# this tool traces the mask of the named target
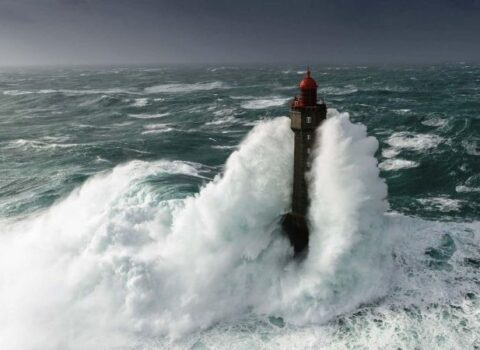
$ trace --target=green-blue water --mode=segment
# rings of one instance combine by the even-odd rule
[[[265,120],[288,115],[288,102],[297,92],[296,85],[303,75],[302,67],[282,66],[117,67],[113,68],[20,69],[0,70],[0,231],[6,240],[3,250],[15,251],[14,268],[6,257],[0,261],[5,278],[0,279],[0,305],[16,305],[4,320],[0,315],[0,345],[17,341],[17,348],[81,348],[89,336],[106,346],[204,348],[463,348],[479,346],[480,310],[477,302],[480,260],[480,66],[456,64],[433,66],[317,66],[312,73],[329,108],[349,113],[352,122],[366,125],[369,134],[379,141],[377,157],[381,176],[388,186],[389,227],[394,227],[393,270],[402,276],[389,282],[381,297],[368,298],[323,321],[284,321],[284,314],[266,311],[246,295],[242,305],[225,315],[199,307],[185,308],[183,326],[171,327],[163,312],[173,304],[190,302],[172,298],[161,305],[153,301],[132,307],[128,291],[140,287],[144,300],[156,295],[155,286],[168,284],[168,274],[182,272],[183,260],[155,275],[157,259],[164,261],[169,253],[153,258],[156,245],[166,244],[161,233],[170,225],[181,227],[188,224],[175,219],[175,210],[224,170],[226,161],[251,129]],[[64,271],[68,286],[58,295],[59,309],[54,287],[64,282],[47,279],[37,298],[24,296],[38,293],[31,287],[42,283],[42,276],[56,271],[56,264],[80,266],[93,249],[99,259],[85,272]],[[67,305],[88,314],[91,294],[97,302],[117,304],[92,320],[80,321],[74,316],[53,322]],[[23,243],[12,243],[7,236],[28,234],[28,253],[42,251],[38,271],[25,273],[30,256],[21,259]],[[189,251],[176,250],[204,280],[210,277],[201,269],[207,258],[196,258],[197,250]],[[211,300],[213,310],[222,307],[222,295],[241,282],[222,279],[226,287]],[[19,341],[35,327],[24,322],[52,324],[51,332],[35,331],[31,343]],[[243,209],[249,205],[236,208],[237,218],[217,229],[233,235],[231,225],[243,225]],[[216,205],[197,211],[202,223],[212,231],[217,231],[208,214]],[[75,236],[74,243],[49,248],[64,231]],[[184,289],[196,290],[190,297],[202,299],[210,291],[208,283],[197,289],[195,284]],[[46,309],[52,314],[37,316],[36,311],[45,296],[56,301]],[[150,272],[133,282],[124,264]],[[111,252],[89,246],[86,241],[123,246]],[[230,250],[216,247],[209,254],[221,263]],[[222,189],[226,201],[217,206],[228,206],[228,197],[235,203],[235,190],[227,186]],[[150,308],[163,316],[159,319],[145,318],[142,310]],[[109,272],[95,271],[95,265],[110,265]],[[17,294],[24,302],[8,294],[10,282]],[[267,273],[258,257],[257,274]],[[128,290],[119,296],[107,290],[116,288]],[[110,282],[125,273],[127,282]],[[155,217],[167,204],[175,208]],[[102,199],[110,195],[116,197],[101,207]],[[99,318],[102,325],[98,334],[93,331]],[[192,224],[190,234],[194,236],[198,226]],[[81,189],[77,200],[70,194]],[[153,244],[144,252],[144,241]],[[117,334],[134,334],[124,339]],[[199,313],[206,318],[196,322]],[[227,267],[223,273],[234,275]],[[101,219],[88,221],[97,214]],[[162,228],[153,226],[162,220]]]

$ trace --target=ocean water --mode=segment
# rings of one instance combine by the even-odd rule
[[[309,255],[302,261],[292,259],[292,250],[279,225],[280,216],[289,209],[292,182],[293,138],[288,119],[288,102],[297,92],[296,85],[305,72],[298,66],[198,66],[7,69],[0,70],[0,349],[480,349],[480,66],[454,64],[433,66],[315,66],[312,73],[329,108],[328,119],[319,130],[310,178],[311,204],[309,211],[311,238]]]

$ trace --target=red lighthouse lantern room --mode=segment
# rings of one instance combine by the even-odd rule
[[[300,93],[300,98],[296,97],[293,103],[292,107],[297,108],[308,107],[312,107],[316,106],[317,102],[317,90],[318,86],[315,80],[311,76],[310,68],[308,69],[304,77],[299,84]]]

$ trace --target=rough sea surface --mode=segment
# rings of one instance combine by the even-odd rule
[[[477,349],[480,343],[480,66],[456,64],[431,66],[315,66],[312,73],[329,108],[328,119],[318,131],[318,145],[312,156],[310,225],[311,237],[309,254],[303,261],[292,260],[292,251],[279,226],[279,217],[289,209],[292,183],[293,138],[288,119],[288,102],[297,92],[297,84],[305,72],[300,66],[199,66],[0,69],[0,349]]]

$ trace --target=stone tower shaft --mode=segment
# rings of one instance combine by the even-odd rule
[[[306,107],[299,109],[292,109],[290,113],[291,123],[291,128],[295,134],[294,139],[294,166],[292,206],[292,212],[306,216],[309,203],[308,188],[305,175],[311,168],[311,156],[315,141],[316,130],[326,117],[326,104],[320,104],[314,107]]]

